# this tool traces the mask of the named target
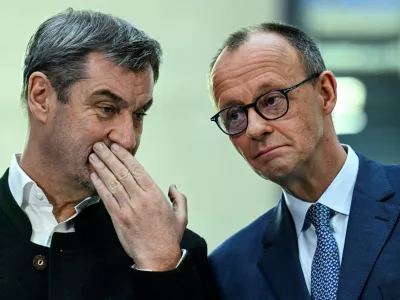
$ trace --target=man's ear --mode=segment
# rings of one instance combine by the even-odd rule
[[[29,109],[31,113],[32,117],[39,121],[39,122],[46,123],[49,114],[50,108],[50,104],[51,96],[54,95],[55,91],[49,79],[44,73],[40,72],[34,72],[29,76],[28,92],[27,101]]]
[[[335,77],[331,71],[325,71],[321,73],[318,79],[318,89],[322,102],[322,110],[324,115],[330,115],[335,107],[337,100],[337,85]]]

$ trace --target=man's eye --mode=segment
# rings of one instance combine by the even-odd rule
[[[107,106],[101,106],[97,108],[101,109],[99,110],[105,115],[113,115],[117,113],[117,109],[115,107]]]
[[[275,106],[283,104],[285,101],[285,97],[283,94],[279,93],[272,93],[268,95],[263,99],[261,99],[261,105],[264,106]]]
[[[143,120],[144,116],[148,115],[147,114],[143,112],[141,113],[134,113],[133,115],[133,119],[136,120]]]
[[[267,102],[267,105],[272,105],[276,104],[277,100],[277,98],[275,97],[272,97],[268,98],[266,102]]]
[[[236,111],[236,112],[231,113],[227,115],[227,120],[230,121],[234,121],[238,120],[240,116],[239,114],[240,113]]]

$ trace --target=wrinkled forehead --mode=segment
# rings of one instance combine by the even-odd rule
[[[78,99],[88,99],[94,96],[113,99],[119,99],[118,102],[122,103],[126,106],[133,107],[139,106],[148,101],[152,98],[154,84],[153,75],[151,67],[140,71],[135,72],[125,66],[117,65],[110,59],[106,58],[101,54],[97,53],[92,53],[89,57],[86,66],[86,77],[75,84],[72,89],[79,95]]]
[[[299,55],[295,48],[283,37],[274,33],[252,33],[248,40],[236,49],[230,49],[226,48],[221,52],[212,69],[210,75],[210,89],[215,101],[218,101],[220,94],[228,88],[238,86],[245,81],[253,78],[257,78],[263,75],[270,77],[277,76],[290,79],[294,77],[299,77],[304,76],[304,68]]]

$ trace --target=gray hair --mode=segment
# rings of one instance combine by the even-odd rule
[[[217,54],[213,59],[210,65],[210,74],[218,58],[224,49],[235,50],[245,43],[250,37],[251,33],[258,32],[275,33],[287,39],[290,44],[296,49],[303,63],[307,76],[311,76],[323,72],[326,68],[318,47],[315,43],[307,34],[297,27],[282,23],[268,22],[270,23],[263,23],[259,25],[242,29],[237,31],[230,35],[224,43],[222,48],[219,49]]]
[[[154,83],[158,78],[162,52],[160,44],[145,33],[129,22],[107,14],[88,10],[76,11],[70,8],[65,11],[54,16],[42,23],[30,40],[26,52],[24,61],[22,98],[26,100],[28,96],[28,88],[29,78],[33,72],[40,71],[47,75],[58,95],[58,99],[63,103],[67,103],[69,98],[69,90],[72,84],[85,77],[85,65],[88,55],[93,52],[101,52],[106,58],[110,59],[116,64],[127,68],[135,72],[143,71],[150,67],[153,69]]]

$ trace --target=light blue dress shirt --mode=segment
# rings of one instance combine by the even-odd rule
[[[343,252],[353,192],[359,167],[359,158],[349,145],[342,145],[347,151],[347,158],[341,170],[317,202],[321,203],[335,211],[336,213],[332,218],[330,222],[334,237],[338,245],[340,261],[342,261]],[[317,239],[314,226],[304,227],[305,216],[312,203],[303,201],[291,195],[287,191],[283,190],[285,200],[294,222],[298,239],[299,257],[302,269],[308,290],[311,291],[311,267],[317,244]]]

